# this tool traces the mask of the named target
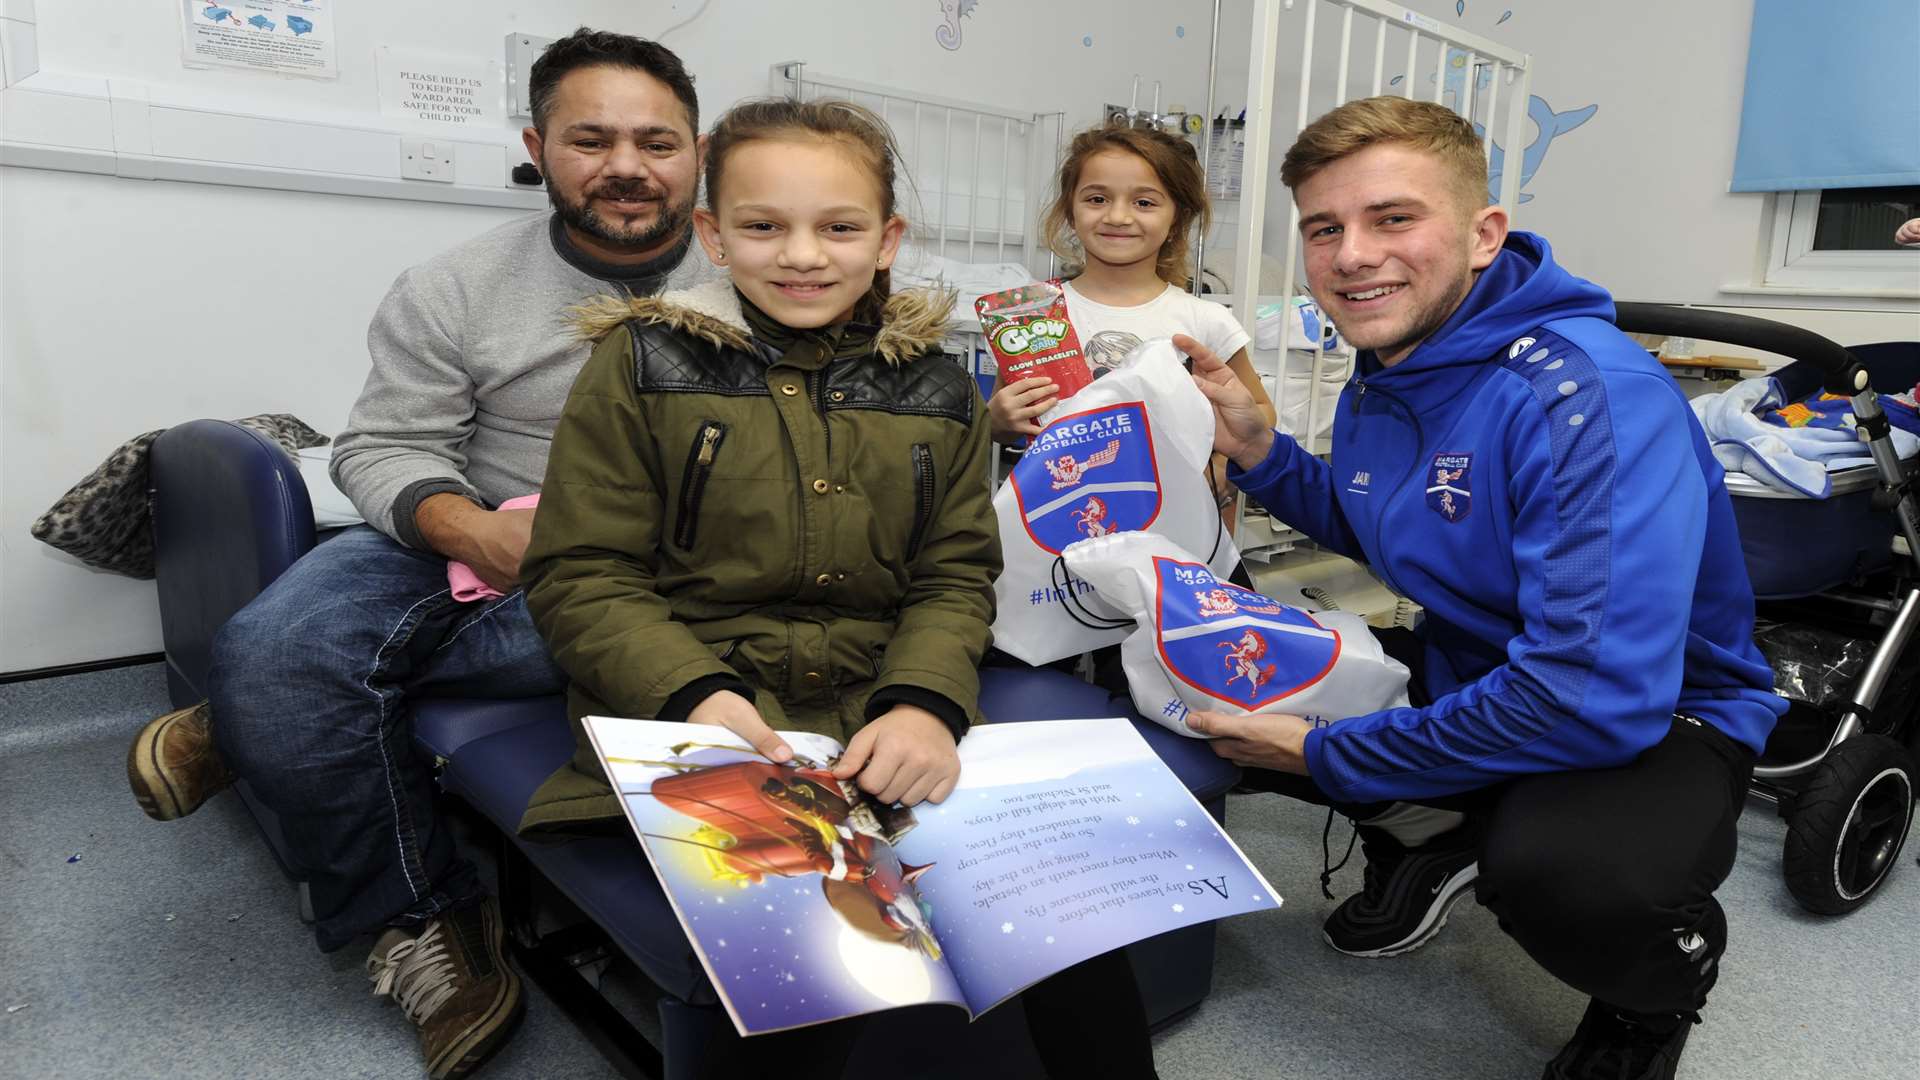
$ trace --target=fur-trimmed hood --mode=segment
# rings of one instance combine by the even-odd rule
[[[664,325],[720,347],[751,350],[753,337],[738,295],[731,281],[722,279],[655,296],[625,298],[601,296],[570,309],[578,334],[596,342],[630,319]],[[885,361],[896,366],[933,350],[946,334],[946,321],[955,303],[954,293],[912,288],[892,294],[884,304],[880,328],[875,337],[875,352]]]

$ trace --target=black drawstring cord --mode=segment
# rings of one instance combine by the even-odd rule
[[[1346,852],[1338,864],[1331,866],[1330,841],[1331,829],[1336,812],[1333,808],[1329,806],[1323,832],[1322,842],[1323,852],[1323,869],[1320,875],[1320,886],[1324,897],[1330,901],[1336,898],[1329,887],[1332,876],[1345,866],[1352,854],[1358,837],[1357,827],[1351,832]]]
[[[1226,532],[1222,511],[1226,508],[1222,504],[1222,498],[1219,489],[1215,486],[1210,457],[1204,471],[1215,510],[1216,533],[1212,548],[1206,560],[1210,567],[1219,551]]]
[[[1084,627],[1095,630],[1107,630],[1134,626],[1134,619],[1110,619],[1093,612],[1082,603],[1077,592],[1073,587],[1075,580],[1066,566],[1063,556],[1056,556],[1050,567],[1050,579],[1053,585],[1061,594],[1064,608],[1069,617]]]

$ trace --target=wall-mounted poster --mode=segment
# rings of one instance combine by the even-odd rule
[[[502,96],[503,75],[501,62],[435,54],[382,46],[376,50],[377,67],[382,114],[470,127],[502,127],[506,121]]]
[[[235,67],[320,78],[338,77],[332,10],[333,0],[182,0],[183,60],[187,67]]]

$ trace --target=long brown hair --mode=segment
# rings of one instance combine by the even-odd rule
[[[708,210],[718,214],[718,197],[728,157],[739,145],[756,140],[807,137],[838,142],[851,151],[871,172],[879,190],[883,223],[896,215],[896,164],[901,156],[896,138],[884,120],[868,108],[846,100],[822,100],[799,102],[784,98],[765,98],[740,103],[721,116],[709,135],[704,175]],[[878,270],[869,296],[883,303],[890,295],[890,270]]]
[[[1161,131],[1109,125],[1080,132],[1070,143],[1060,169],[1056,195],[1042,215],[1041,230],[1048,247],[1072,269],[1084,263],[1072,226],[1074,193],[1086,161],[1099,152],[1114,150],[1129,152],[1145,160],[1166,189],[1175,211],[1167,241],[1156,257],[1156,274],[1163,280],[1184,288],[1190,283],[1189,240],[1196,223],[1202,231],[1211,224],[1211,210],[1197,152],[1187,139]]]

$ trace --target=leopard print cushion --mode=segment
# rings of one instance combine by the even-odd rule
[[[114,450],[100,466],[74,486],[32,524],[31,535],[95,568],[142,579],[153,578],[155,564],[148,498],[148,456],[152,443],[165,429],[140,434]],[[290,414],[265,414],[235,421],[268,437],[292,455],[299,449],[325,445],[330,440]]]

